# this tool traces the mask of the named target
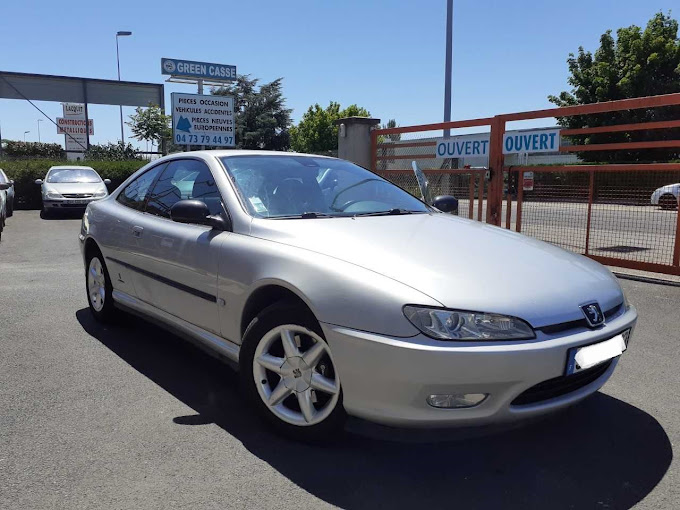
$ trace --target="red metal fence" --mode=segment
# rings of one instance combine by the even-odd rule
[[[651,203],[652,192],[663,186],[680,182],[680,163],[672,162],[597,164],[523,165],[506,166],[503,150],[503,137],[509,122],[645,109],[649,111],[680,105],[680,93],[608,102],[499,115],[495,117],[376,130],[372,131],[372,169],[408,190],[417,193],[417,183],[410,166],[412,160],[418,161],[428,177],[434,194],[452,194],[460,200],[460,215],[524,233],[586,255],[609,265],[680,275],[680,207],[664,208]],[[487,168],[456,168],[458,160],[438,158],[435,153],[436,140],[444,129],[454,130],[488,126],[490,132]],[[589,144],[563,144],[558,148],[561,154],[680,148],[680,140],[663,140]],[[603,133],[659,132],[680,128],[680,120],[665,120],[560,130],[560,136],[577,137]],[[522,184],[525,172],[534,172],[534,189],[526,192]],[[484,179],[488,167],[490,179]]]

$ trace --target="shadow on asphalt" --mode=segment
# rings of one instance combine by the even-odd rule
[[[141,373],[196,411],[195,415],[174,417],[173,421],[180,427],[214,423],[241,441],[248,450],[308,492],[329,503],[345,508],[438,508],[442,507],[475,508],[605,508],[628,509],[643,499],[664,476],[672,460],[672,447],[664,430],[652,416],[620,400],[598,393],[580,404],[547,420],[483,436],[458,438],[456,431],[427,431],[427,439],[414,442],[382,438],[380,426],[370,435],[350,433],[336,444],[324,447],[302,445],[279,437],[270,432],[240,398],[237,374],[224,364],[162,329],[132,316],[126,325],[105,327],[95,322],[88,309],[81,309],[75,314],[84,330]],[[413,431],[400,431],[400,437],[419,436]]]
[[[52,211],[47,214],[41,210],[40,213],[40,219],[50,221],[53,220],[81,220],[84,214],[84,210],[79,209],[75,209],[69,210],[67,209],[62,211]]]

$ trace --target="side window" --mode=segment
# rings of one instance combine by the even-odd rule
[[[143,211],[144,207],[144,202],[150,186],[156,177],[167,165],[165,164],[160,164],[147,171],[131,182],[117,197],[117,201],[124,205],[139,211]]]
[[[194,199],[203,201],[208,206],[211,215],[218,214],[222,211],[221,196],[208,166],[199,160],[185,159],[187,160],[175,160],[169,163],[155,184],[153,189],[149,196],[146,212],[170,219],[170,210],[174,204],[181,200]]]

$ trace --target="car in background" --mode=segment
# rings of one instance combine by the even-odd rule
[[[12,186],[7,182],[0,182],[0,240],[6,223],[7,213],[6,204],[7,206],[7,190]]]
[[[44,180],[38,179],[34,182],[41,186],[43,207],[42,212],[45,217],[55,212],[73,210],[84,210],[90,202],[104,198],[109,195],[106,185],[112,182],[108,179],[102,179],[93,168],[82,166],[53,166],[48,171]]]
[[[593,260],[513,232],[441,212],[455,202],[444,196],[427,204],[378,175],[349,162],[321,156],[263,151],[219,150],[172,154],[150,163],[130,177],[107,198],[87,205],[79,236],[84,264],[83,279],[91,313],[96,320],[118,322],[120,309],[140,314],[239,364],[242,390],[259,414],[279,430],[302,440],[333,439],[348,415],[396,426],[436,426],[491,424],[537,416],[569,406],[596,392],[609,379],[628,344],[637,316],[613,274]]]
[[[6,191],[6,202],[5,206],[6,210],[6,217],[11,217],[13,214],[15,196],[14,181],[8,178],[4,171],[0,168],[0,183],[8,183],[9,187]]]
[[[661,187],[655,190],[651,197],[651,204],[660,206],[663,209],[673,209],[677,208],[680,195],[680,182],[675,184],[672,184]]]

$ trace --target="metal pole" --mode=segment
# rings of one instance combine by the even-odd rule
[[[41,143],[40,126],[41,119],[38,119],[37,122],[38,138],[38,142]]]
[[[453,7],[453,0],[447,0],[447,11],[446,34],[446,49],[445,72],[445,87],[444,110],[444,122],[451,122],[451,95],[452,61],[452,41]],[[450,129],[444,129],[444,137],[447,138],[450,136]]]
[[[120,69],[119,56],[119,46],[118,39],[119,35],[117,33],[116,38],[116,45],[117,61],[117,65],[118,81],[121,81]],[[123,122],[122,105],[119,105],[120,120],[121,138],[122,143],[124,144],[124,127]]]
[[[203,85],[204,87],[203,79],[198,79],[197,82],[198,93],[199,95],[203,95]],[[205,150],[205,145],[201,145],[201,150]]]

